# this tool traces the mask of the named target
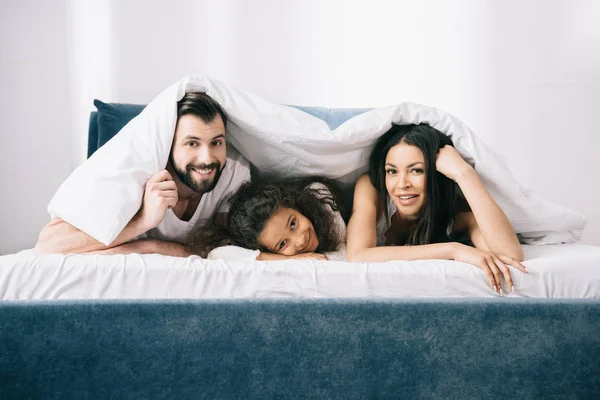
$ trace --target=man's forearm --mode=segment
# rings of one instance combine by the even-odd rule
[[[39,236],[35,249],[38,253],[83,253],[108,249],[130,241],[148,230],[136,215],[121,232],[115,240],[107,246],[80,230],[60,219],[55,219],[43,228]]]
[[[111,255],[114,254],[158,254],[177,257],[188,257],[193,254],[186,249],[183,245],[179,243],[150,239],[142,239],[140,240],[131,241],[108,249],[90,252],[85,254]]]

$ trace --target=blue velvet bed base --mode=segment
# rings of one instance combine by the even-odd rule
[[[0,302],[0,399],[389,399],[412,398],[443,399],[600,399],[600,309],[598,301],[516,300],[340,300],[324,300],[102,301]]]

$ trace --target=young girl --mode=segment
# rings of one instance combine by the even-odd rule
[[[200,229],[190,238],[188,247],[191,252],[206,257],[210,251],[217,247],[231,245],[259,251],[257,260],[300,259],[304,258],[327,259],[323,253],[336,251],[344,245],[345,233],[345,224],[341,216],[335,189],[332,184],[320,178],[308,178],[283,181],[276,181],[244,184],[232,197],[229,201],[230,206],[225,227],[209,229]]]
[[[368,173],[359,178],[355,188],[353,211],[348,227],[347,244],[348,261],[375,261],[430,259],[451,259],[471,264],[482,269],[492,289],[502,296],[502,275],[513,292],[513,283],[507,264],[527,273],[526,269],[520,262],[524,256],[517,238],[507,218],[486,190],[475,170],[465,162],[454,148],[450,138],[426,124],[412,125],[395,125],[377,140],[370,157]],[[458,242],[466,240],[472,242],[475,248]],[[459,189],[463,192],[464,200],[457,195]]]
[[[274,260],[291,259],[327,259],[326,253],[337,259],[344,259],[343,255],[332,253],[345,247],[346,226],[340,212],[337,189],[328,181],[319,177],[255,183],[246,182],[228,201],[229,207],[226,225],[221,225],[214,221],[210,226],[197,228],[187,239],[188,246],[177,243],[151,239],[142,239],[109,249],[88,254],[108,254],[153,253],[171,256],[187,257],[194,254],[209,258]]]

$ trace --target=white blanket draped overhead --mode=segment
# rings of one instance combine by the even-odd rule
[[[47,208],[53,217],[60,217],[105,244],[112,242],[141,206],[144,183],[156,172],[164,168],[167,162],[176,123],[176,104],[186,92],[203,91],[220,103],[231,121],[228,127],[228,140],[253,164],[263,173],[276,174],[281,176],[320,175],[336,179],[355,178],[366,169],[369,152],[375,140],[389,128],[392,122],[403,124],[427,123],[451,137],[459,153],[474,166],[491,194],[505,212],[515,229],[528,244],[572,243],[578,240],[587,221],[584,216],[536,197],[517,182],[501,157],[480,141],[470,129],[454,117],[434,108],[411,103],[406,103],[374,109],[354,117],[333,130],[322,120],[297,109],[269,102],[255,95],[208,78],[189,76],[172,85],[160,94],[116,136],[73,172],[60,188]]]

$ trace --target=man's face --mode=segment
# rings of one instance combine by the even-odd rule
[[[206,123],[196,116],[188,114],[179,118],[170,155],[170,161],[179,179],[191,189],[198,193],[205,193],[211,191],[216,185],[226,162],[226,154],[225,129],[222,119],[218,114],[211,122]]]

